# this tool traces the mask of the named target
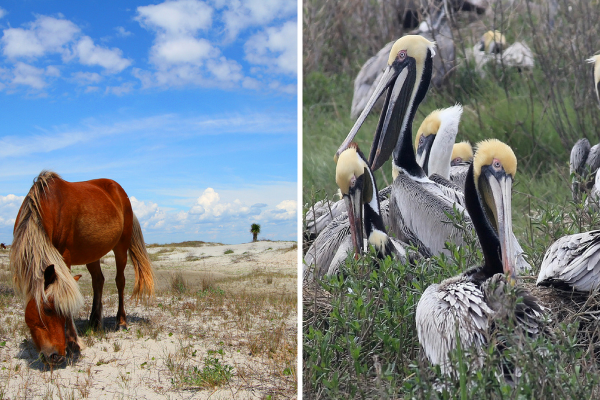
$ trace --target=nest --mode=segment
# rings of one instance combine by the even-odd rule
[[[303,304],[303,325],[306,326],[318,324],[318,325],[326,321],[332,309],[331,301],[332,295],[321,287],[316,281],[312,280],[311,282],[304,281],[303,284],[302,294]]]
[[[551,287],[544,287],[536,286],[534,282],[535,277],[526,277],[521,285],[538,298],[544,307],[546,307],[554,330],[560,329],[559,324],[569,324],[578,323],[577,341],[580,346],[588,351],[592,351],[596,362],[600,362],[600,291],[589,293],[564,290],[559,288]]]

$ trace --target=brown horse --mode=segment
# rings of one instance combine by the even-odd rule
[[[82,182],[66,182],[57,173],[42,171],[35,181],[19,210],[14,229],[14,238],[10,255],[10,263],[15,289],[23,297],[25,304],[25,319],[41,358],[51,364],[60,364],[65,360],[67,347],[71,352],[79,352],[82,346],[77,336],[73,318],[83,304],[83,297],[76,282],[81,275],[72,278],[70,271],[72,265],[86,265],[91,275],[94,295],[90,319],[91,326],[95,328],[102,327],[102,294],[104,279],[100,264],[101,257],[113,250],[116,263],[116,282],[119,299],[117,322],[118,328],[127,328],[124,304],[125,269],[128,250],[135,272],[134,298],[143,294],[152,295],[154,290],[154,281],[152,269],[145,246],[140,225],[132,210],[130,201],[120,185],[110,179],[99,179]]]
[[[4,243],[0,243],[0,249],[7,249],[6,245]]]

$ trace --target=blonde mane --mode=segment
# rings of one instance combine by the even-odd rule
[[[53,179],[62,179],[58,174],[50,171],[42,171],[35,180],[21,207],[20,214],[13,233],[13,243],[10,254],[10,265],[15,290],[22,298],[26,305],[33,298],[38,308],[50,299],[54,300],[55,311],[64,316],[71,316],[78,312],[83,303],[83,297],[62,256],[53,245],[42,224],[41,201]],[[54,265],[56,279],[45,291],[44,284],[44,272],[49,265]]]

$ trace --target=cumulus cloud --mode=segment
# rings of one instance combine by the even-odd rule
[[[101,82],[103,78],[100,74],[96,73],[88,72],[77,72],[72,74],[72,77],[75,82],[80,85],[88,85],[93,83],[97,83]]]
[[[18,211],[25,197],[26,196],[17,196],[13,194],[9,194],[5,196],[0,195],[0,227],[10,226],[14,225]]]
[[[119,26],[114,29],[117,31],[117,36],[122,37],[127,37],[133,34],[132,33],[132,32],[127,31],[124,27]]]
[[[1,40],[3,48],[3,54],[9,58],[29,57],[29,58],[42,56],[48,53],[59,53],[66,57],[69,55],[69,50],[66,45],[74,40],[80,30],[75,24],[68,20],[45,16],[39,16],[35,21],[27,24],[25,29],[21,28],[10,28],[3,31],[4,34]]]
[[[229,41],[235,39],[240,32],[248,27],[266,25],[278,18],[286,18],[294,15],[297,9],[297,2],[294,0],[218,0],[214,2],[218,8],[224,8],[223,17]]]
[[[110,73],[117,73],[131,65],[131,61],[124,58],[123,59],[121,50],[117,48],[109,49],[94,44],[93,40],[88,36],[83,36],[76,44],[74,48],[81,64],[91,66],[100,66]]]
[[[79,27],[72,22],[61,17],[57,18],[48,16],[38,16],[35,21],[25,24],[23,28],[10,28],[3,30],[3,35],[0,41],[3,54],[9,59],[15,61],[19,59],[34,60],[48,55],[57,54],[62,58],[63,62],[68,62],[74,59],[78,60],[80,64],[90,66],[99,66],[109,73],[117,73],[131,65],[131,61],[123,58],[121,50],[117,48],[110,49],[96,45],[90,37],[82,35]],[[43,87],[37,81],[37,88]]]
[[[250,63],[267,66],[267,69],[276,72],[294,75],[297,73],[297,23],[294,21],[288,21],[280,27],[272,27],[268,28],[264,31],[252,36],[245,44],[245,50],[246,58]]]
[[[58,71],[56,68],[48,67],[45,69],[41,69],[18,61],[15,65],[11,82],[16,85],[24,85],[36,89],[42,89],[47,86],[45,79],[46,76],[56,76]]]
[[[189,83],[202,86],[226,86],[239,81],[243,78],[242,68],[236,61],[225,58],[219,49],[206,38],[201,36],[207,34],[213,23],[213,8],[204,2],[196,0],[166,1],[160,4],[138,7],[136,19],[143,27],[155,33],[155,40],[150,52],[150,61],[156,68],[156,72],[152,73],[138,69],[134,70],[134,74],[142,83],[142,87],[161,86],[181,86]]]

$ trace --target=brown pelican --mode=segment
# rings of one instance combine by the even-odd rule
[[[472,162],[473,156],[473,151],[469,141],[464,141],[459,143],[454,144],[451,158],[450,177],[450,181],[460,187],[464,188],[464,185],[468,169]]]
[[[417,162],[428,176],[436,174],[446,179],[450,179],[450,167],[453,147],[458,131],[458,127],[462,113],[462,106],[458,104],[455,106],[443,109],[434,110],[424,119],[419,128],[415,140],[416,158]]]
[[[577,141],[571,150],[569,166],[570,166],[570,173],[572,177],[572,192],[574,202],[581,202],[581,191],[585,191],[589,192],[597,170],[600,168],[600,145],[591,146],[587,138],[582,138]]]
[[[596,55],[587,60],[587,62],[594,64],[594,86],[596,91],[597,97],[600,106],[600,55]]]
[[[462,230],[450,221],[449,215],[458,213],[463,214],[468,224],[471,220],[462,205],[464,201],[462,193],[431,181],[417,162],[412,143],[412,124],[416,110],[423,99],[428,89],[432,71],[433,43],[418,35],[407,35],[397,40],[391,50],[388,61],[388,65],[374,93],[345,140],[339,148],[336,156],[346,149],[360,128],[369,112],[379,97],[387,90],[384,108],[377,127],[369,159],[369,163],[373,171],[377,169],[393,154],[392,170],[394,178],[389,200],[390,214],[390,230],[398,235],[400,220],[434,255],[444,251],[446,241],[451,241],[459,245],[463,243]],[[522,250],[513,234],[511,250],[517,258],[518,271],[529,269],[529,265],[522,256]]]
[[[559,239],[550,246],[544,255],[537,281],[538,286],[554,286],[581,291],[591,291],[600,287],[600,230],[565,236]]]
[[[336,172],[336,181],[342,194],[346,211],[341,216],[336,218],[319,235],[305,256],[305,279],[310,279],[310,266],[315,265],[314,275],[319,278],[337,273],[341,264],[345,261],[349,252],[353,250],[358,255],[362,254],[363,246],[371,245],[376,249],[379,259],[394,254],[401,263],[405,262],[407,255],[407,249],[408,245],[388,236],[381,213],[380,203],[375,179],[368,165],[364,156],[356,143],[351,143],[347,149],[341,153],[337,161]],[[367,237],[367,243],[363,243],[363,227]]]
[[[482,266],[474,267],[459,275],[429,286],[419,300],[416,311],[416,324],[419,341],[427,357],[432,364],[439,365],[444,373],[451,373],[448,352],[456,348],[459,340],[462,348],[475,347],[480,355],[483,346],[487,343],[492,324],[507,316],[516,319],[517,325],[525,334],[536,336],[542,329],[543,309],[535,298],[522,288],[516,288],[517,297],[522,297],[524,301],[510,302],[504,288],[516,285],[515,260],[512,256],[511,188],[517,165],[517,160],[511,148],[498,140],[492,139],[480,143],[473,163],[469,168],[465,185],[466,206],[472,220],[483,251],[484,262]]]
[[[506,40],[503,34],[496,30],[490,30],[483,34],[481,38],[480,43],[479,50],[485,52],[489,54],[500,54],[506,46]]]

